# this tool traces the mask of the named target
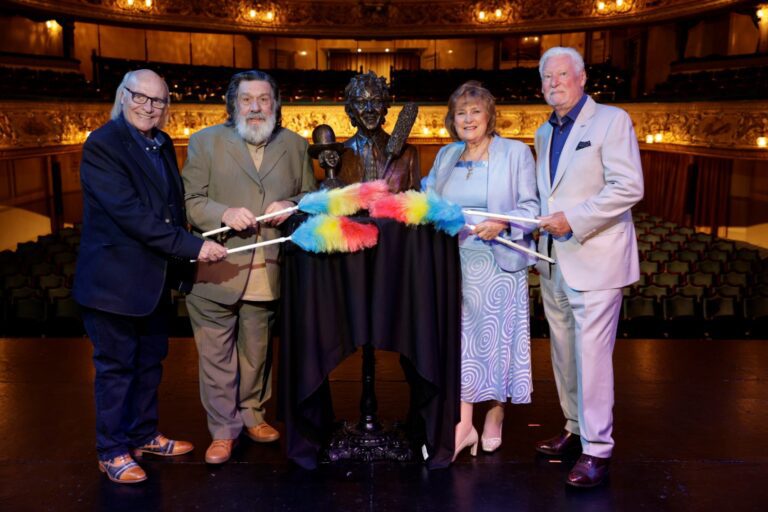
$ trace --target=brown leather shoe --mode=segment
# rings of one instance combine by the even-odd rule
[[[566,482],[569,485],[581,488],[589,488],[597,486],[603,483],[608,475],[610,458],[601,458],[588,455],[582,454],[568,475]]]
[[[563,430],[560,434],[552,438],[537,442],[535,446],[536,451],[547,455],[558,456],[573,453],[578,453],[581,449],[581,445],[580,436],[576,435],[565,430]]]
[[[107,475],[111,481],[122,484],[133,484],[145,481],[147,476],[143,469],[138,465],[128,453],[118,456],[112,459],[99,460],[99,470]]]
[[[175,456],[185,454],[192,451],[194,447],[191,442],[179,440],[172,440],[161,434],[159,434],[148,443],[134,449],[134,456],[139,457],[145,454],[150,454],[160,456]]]
[[[205,462],[211,464],[221,464],[228,461],[231,457],[232,451],[236,443],[236,439],[214,439],[213,441],[206,451],[205,456]]]
[[[267,443],[277,441],[280,437],[279,432],[265,422],[264,422],[254,427],[250,427],[246,429],[246,435],[253,441],[261,443]]]

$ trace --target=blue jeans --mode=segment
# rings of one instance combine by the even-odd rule
[[[158,434],[158,389],[162,375],[162,362],[168,352],[168,308],[162,302],[149,316],[133,317],[84,308],[82,314],[85,327],[94,347],[93,358],[95,368],[96,446],[100,461],[113,458],[148,442]]]

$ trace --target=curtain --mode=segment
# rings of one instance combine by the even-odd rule
[[[340,71],[355,70],[356,55],[353,54],[347,51],[330,51],[330,69],[333,70]]]
[[[420,70],[420,57],[417,52],[407,51],[397,51],[394,56],[394,70]]]
[[[333,70],[350,70],[365,73],[371,71],[375,72],[377,76],[384,76],[389,82],[390,78],[390,69],[394,63],[394,55],[391,53],[364,53],[331,51],[330,56],[330,68]]]
[[[691,205],[689,200],[693,184],[691,180],[691,165],[692,157],[686,155],[648,151],[641,151],[641,157],[644,179],[645,191],[643,200],[637,205],[635,209],[684,225],[690,225],[690,220]]]
[[[708,157],[695,157],[696,181],[695,204],[693,214],[693,221],[696,226],[711,227],[712,233],[716,233],[719,227],[728,225],[728,221],[733,164],[734,160]]]

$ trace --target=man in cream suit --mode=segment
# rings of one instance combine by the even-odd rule
[[[622,299],[621,288],[639,280],[639,264],[635,232],[630,209],[643,197],[643,178],[637,140],[631,120],[624,110],[595,103],[584,91],[586,77],[582,57],[572,48],[555,47],[544,53],[539,64],[544,98],[555,109],[550,118],[536,131],[537,181],[541,204],[539,251],[553,256],[557,263],[539,262],[545,311],[550,326],[552,363],[561,406],[566,419],[564,432],[535,446],[540,453],[557,456],[580,449],[582,454],[565,482],[576,487],[593,487],[605,481],[614,443],[612,435],[614,393],[612,355]]]
[[[290,213],[259,223],[255,216],[294,206],[303,193],[316,188],[305,139],[281,126],[281,106],[278,87],[272,77],[260,71],[246,71],[233,76],[226,94],[228,122],[202,130],[191,137],[188,156],[183,172],[188,219],[196,230],[207,231],[226,226],[232,228],[221,237],[225,246],[231,248],[280,237],[277,227]],[[206,462],[214,464],[226,462],[241,431],[256,442],[274,442],[280,434],[265,421],[264,403],[270,398],[270,344],[279,291],[279,243],[259,249],[232,254],[220,264],[198,264],[195,283],[187,302],[199,355],[199,372],[201,399],[208,416],[208,424],[213,440],[205,455]]]

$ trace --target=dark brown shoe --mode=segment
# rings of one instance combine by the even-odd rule
[[[568,485],[581,488],[589,488],[597,486],[603,483],[608,475],[609,469],[610,458],[601,458],[588,455],[582,454],[568,475],[566,482]]]
[[[535,446],[536,451],[551,456],[559,456],[569,454],[578,453],[581,449],[581,445],[580,436],[570,433],[564,429],[560,434],[552,438],[537,442]]]

